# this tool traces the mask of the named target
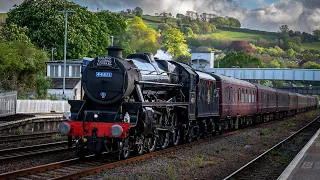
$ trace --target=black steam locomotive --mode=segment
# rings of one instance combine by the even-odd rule
[[[170,145],[178,145],[181,141],[188,142],[199,139],[208,135],[221,132],[221,129],[233,128],[237,129],[239,125],[256,121],[267,120],[263,114],[257,115],[261,103],[259,104],[258,88],[254,85],[247,82],[214,74],[199,72],[187,65],[173,61],[160,60],[153,57],[152,53],[138,53],[129,55],[126,59],[122,58],[122,48],[109,47],[107,57],[98,57],[89,63],[82,74],[82,85],[85,92],[83,100],[75,100],[69,101],[71,108],[71,118],[63,122],[59,127],[61,133],[69,136],[69,145],[72,145],[72,136],[76,141],[76,148],[79,157],[83,157],[88,153],[102,154],[102,152],[119,153],[121,158],[128,158],[131,151],[140,154],[147,152],[152,152],[158,147],[163,149]],[[315,107],[314,103],[304,107]],[[242,106],[246,111],[241,111]],[[232,110],[238,107],[238,111]],[[274,114],[281,113],[275,111]],[[248,114],[241,114],[243,112]]]

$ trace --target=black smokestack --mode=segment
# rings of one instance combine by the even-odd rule
[[[123,59],[122,56],[122,51],[125,50],[120,47],[118,47],[112,46],[114,47],[109,47],[107,48],[108,54],[108,56],[119,58]]]

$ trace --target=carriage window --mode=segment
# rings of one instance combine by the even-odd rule
[[[252,98],[252,102],[255,102],[255,91],[253,89]]]
[[[244,89],[242,89],[241,98],[241,102],[245,102],[245,93]]]
[[[232,102],[235,102],[235,90],[236,89],[232,88]]]
[[[239,87],[238,94],[238,102],[240,102],[241,98],[241,89]]]
[[[229,88],[226,88],[225,93],[225,99],[226,97],[225,102],[228,102],[229,90]]]
[[[232,100],[232,87],[229,87],[229,102],[233,101]]]
[[[249,95],[248,93],[249,99],[250,104],[252,101],[252,90],[249,90]]]

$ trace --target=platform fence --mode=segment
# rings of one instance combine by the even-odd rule
[[[9,91],[11,92],[0,91],[0,117],[2,117],[16,114],[17,100],[17,91]]]
[[[55,100],[17,100],[17,113],[58,113],[69,112],[70,110],[70,106],[67,101]]]

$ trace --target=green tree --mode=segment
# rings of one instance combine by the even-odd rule
[[[158,26],[158,30],[162,31],[161,32],[166,30],[170,28],[171,28],[171,26],[165,23],[166,24],[159,24]]]
[[[295,57],[295,51],[291,48],[287,50],[286,53],[288,58],[290,58],[290,59]]]
[[[33,45],[31,43],[27,43],[18,41],[11,41],[1,40],[0,43],[0,87],[7,90],[29,91],[33,91],[35,86],[35,80],[37,75],[44,73],[45,69],[45,62],[49,60],[48,56],[45,51],[39,50]]]
[[[260,68],[264,67],[264,66],[260,59],[259,59],[244,52],[232,52],[228,54],[223,58],[221,60],[220,67],[226,68],[230,68],[234,66],[238,66],[241,68],[256,68],[260,67]]]
[[[235,18],[231,17],[230,17],[226,20],[228,21],[228,25],[231,27],[233,27],[240,28],[241,26],[241,24],[239,20]]]
[[[222,17],[216,17],[209,20],[211,21],[208,21],[216,26],[225,26],[226,24],[226,19]]]
[[[313,34],[317,39],[318,40],[320,40],[320,29],[316,30],[315,31],[314,29]]]
[[[179,57],[184,55],[186,56],[190,56],[190,54],[188,51],[188,47],[186,43],[186,41],[182,32],[179,30],[175,28],[171,28],[163,32],[162,36],[164,37],[164,48],[165,46],[168,50],[168,51],[175,59]]]
[[[141,18],[137,17],[132,18],[128,23],[128,27],[124,37],[126,41],[121,46],[125,49],[124,53],[125,55],[139,51],[142,52],[151,52],[155,54],[160,47],[159,40],[160,38],[156,31],[151,28],[148,28]]]
[[[43,76],[39,75],[36,78],[35,82],[36,86],[36,91],[38,99],[46,99],[48,95],[48,90],[51,86],[51,84],[52,80],[48,77]]]
[[[116,13],[112,13],[109,11],[102,11],[98,13],[97,14],[98,17],[103,23],[104,21],[107,25],[111,35],[116,36],[122,35],[127,27],[126,20],[121,14]],[[117,39],[117,37],[114,38]]]
[[[183,34],[184,32],[185,36],[189,37],[193,35],[194,34],[192,29],[189,27],[184,27],[183,30]]]
[[[134,10],[136,16],[141,17],[142,17],[143,13],[143,12],[142,8],[138,7],[137,6]]]
[[[28,31],[29,30],[25,27],[23,28],[19,27],[15,24],[5,24],[3,28],[2,27],[0,33],[3,38],[8,41],[18,41],[22,42],[29,43],[31,42],[29,38],[26,34]]]
[[[305,63],[302,65],[302,68],[307,69],[320,69],[320,64],[317,63],[312,61],[309,61]]]
[[[269,67],[272,68],[280,68],[281,66],[277,59],[273,59],[270,64]]]
[[[64,24],[65,18],[64,14],[58,12],[61,10],[67,9],[71,9],[75,12],[68,15],[68,31],[67,58],[80,58],[85,56],[89,56],[93,57],[104,54],[106,53],[105,49],[109,44],[109,38],[108,33],[110,33],[106,23],[100,20],[95,13],[91,13],[84,7],[75,4],[75,3],[64,0],[25,0],[23,3],[8,12],[8,17],[5,21],[9,24],[17,24],[18,27],[27,27],[29,31],[28,30],[27,34],[33,44],[48,51],[52,48],[56,48],[55,55],[55,59],[62,59],[64,46]]]
[[[289,25],[283,25],[279,27],[281,33],[284,34],[289,34],[289,30],[290,30],[288,26]]]

